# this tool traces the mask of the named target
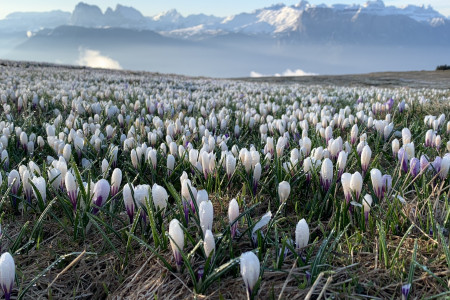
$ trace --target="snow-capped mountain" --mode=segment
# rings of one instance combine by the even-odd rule
[[[186,38],[193,35],[208,34],[215,32],[227,32],[251,34],[267,34],[275,36],[286,33],[298,31],[302,26],[302,15],[319,11],[326,10],[331,16],[349,18],[355,20],[364,17],[380,16],[385,17],[405,17],[425,25],[435,26],[441,26],[450,20],[431,7],[408,5],[402,7],[386,6],[382,0],[369,1],[362,5],[351,4],[315,5],[303,0],[297,4],[291,6],[280,4],[230,16],[224,18],[202,14],[184,16],[174,9],[151,16],[145,16],[136,9],[118,4],[115,9],[109,8],[104,12],[97,6],[81,2],[77,5],[71,14],[60,11],[45,13],[14,13],[9,15],[4,19],[0,21],[0,31],[9,29],[31,31],[35,31],[41,28],[52,28],[62,25],[72,25],[86,27],[115,27],[153,30],[168,35],[180,36],[181,32]]]

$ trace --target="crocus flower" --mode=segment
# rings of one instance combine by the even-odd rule
[[[207,229],[212,230],[213,218],[213,207],[212,203],[210,200],[201,202],[199,209],[199,212],[200,226],[203,232],[203,235],[205,235]]]
[[[364,213],[366,224],[368,223],[368,218],[371,207],[371,206],[373,202],[372,196],[370,194],[366,194],[363,199],[363,205]]]
[[[340,179],[345,169],[347,163],[348,153],[343,150],[339,153],[339,155],[337,161],[338,170],[338,174],[337,178]]]
[[[134,213],[135,209],[135,205],[133,199],[132,192],[132,188],[129,183],[125,184],[122,192],[123,194],[123,199],[125,207],[131,223],[133,222]]]
[[[303,218],[297,223],[295,231],[295,235],[296,247],[297,251],[307,246],[309,241],[309,235],[310,235],[309,231],[309,227],[305,219]]]
[[[258,258],[253,252],[249,251],[242,254],[240,258],[240,263],[241,275],[243,279],[246,286],[247,298],[250,299],[252,294],[253,289],[258,280],[260,273],[260,263]]]
[[[383,181],[383,194],[386,195],[391,191],[392,185],[392,176],[390,175],[385,174],[382,179]]]
[[[410,161],[410,172],[412,177],[415,178],[416,178],[420,171],[420,162],[418,158],[413,157]]]
[[[39,192],[44,203],[45,203],[46,199],[46,182],[44,178],[42,177],[34,177],[32,180],[32,181],[36,188]],[[33,192],[36,199],[37,199],[37,195],[35,190],[33,188]]]
[[[370,172],[373,189],[378,199],[381,200],[383,197],[383,177],[380,170],[379,170],[375,168],[370,171]]]
[[[23,191],[24,193],[28,202],[31,203],[31,197],[33,193],[33,189],[31,184],[30,183],[31,179],[30,172],[27,170],[26,170],[22,173]]]
[[[392,146],[392,152],[394,157],[397,157],[398,152],[400,147],[400,143],[399,143],[398,139],[394,139],[391,144]]]
[[[323,162],[321,167],[320,178],[321,185],[325,192],[329,189],[333,180],[333,165],[332,161],[328,158],[325,158]]]
[[[229,221],[231,228],[231,237],[234,238],[234,236],[235,236],[238,224],[238,222],[236,222],[231,226],[232,223],[238,218],[239,214],[239,206],[236,200],[236,199],[233,198],[230,202],[229,204],[228,211],[228,215]]]
[[[351,130],[351,142],[353,145],[357,142],[358,136],[358,132],[359,132],[357,124],[354,124]]]
[[[363,177],[366,172],[367,172],[370,162],[372,154],[372,152],[369,146],[367,144],[363,149],[361,153],[361,161],[362,171]]]
[[[167,173],[169,177],[172,173],[174,169],[175,161],[175,159],[173,155],[169,154],[167,157]]]
[[[343,173],[341,177],[341,181],[343,188],[344,196],[347,203],[347,205],[350,201],[352,197],[351,190],[352,192],[351,188],[350,184],[351,184],[352,175],[349,173]]]
[[[122,179],[122,173],[121,169],[117,168],[115,168],[111,176],[111,197],[115,196],[118,193]]]
[[[408,172],[408,164],[409,160],[408,155],[404,148],[401,148],[398,152],[398,159],[401,165],[402,169],[403,172],[406,173]]]
[[[363,181],[361,174],[358,172],[356,172],[352,175],[350,183],[350,187],[356,198],[355,200],[358,201],[361,193]]]
[[[157,153],[155,149],[150,149],[148,152],[147,156],[147,160],[150,162],[151,162],[153,169],[156,169],[157,165]]]
[[[207,257],[209,257],[215,250],[215,244],[214,237],[211,231],[212,230],[207,229],[205,235],[203,245],[206,256]]]
[[[290,185],[287,181],[283,181],[279,183],[278,188],[278,194],[280,202],[281,203],[285,202],[288,198],[291,190]]]
[[[93,198],[92,200],[94,205],[93,212],[95,215],[98,211],[98,208],[104,205],[109,195],[110,191],[110,186],[108,182],[104,179],[100,179],[94,186],[94,193]]]
[[[65,178],[65,185],[67,193],[71,202],[73,206],[73,210],[75,211],[76,210],[77,202],[77,193],[78,193],[77,189],[77,185],[74,177],[72,173],[71,172],[67,172]]]
[[[167,206],[168,196],[167,192],[165,188],[155,183],[152,187],[152,198],[155,206],[157,210],[164,210]]]
[[[183,251],[184,245],[184,234],[183,230],[180,225],[179,221],[177,219],[174,219],[170,222],[169,227],[169,234],[171,238],[170,241],[171,246],[177,266],[179,270],[182,264],[182,258],[181,251]]]
[[[10,299],[12,289],[14,284],[15,276],[15,265],[14,260],[10,253],[8,252],[4,252],[0,257],[0,286],[4,293],[5,297],[6,300]]]
[[[440,169],[439,174],[440,179],[443,180],[447,179],[448,177],[450,166],[450,157],[449,155],[445,155],[441,161],[441,165]]]
[[[236,159],[232,154],[228,154],[226,157],[226,171],[228,178],[229,179],[230,179],[235,170],[236,166]]]
[[[253,175],[253,194],[256,194],[257,189],[259,181],[261,177],[262,167],[261,169],[261,164],[259,162],[255,165]]]
[[[11,186],[11,192],[13,195],[17,195],[20,185],[21,182],[20,177],[20,176],[17,170],[13,170],[9,173],[8,178],[8,187]]]
[[[406,284],[404,285],[403,285],[401,290],[402,294],[401,298],[403,299],[401,300],[405,300],[408,299],[408,296],[410,292],[411,286],[411,284]]]

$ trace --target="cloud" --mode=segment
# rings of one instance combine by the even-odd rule
[[[114,60],[109,57],[102,55],[97,50],[85,49],[79,48],[79,57],[76,63],[81,66],[93,67],[93,68],[116,69],[122,69],[118,61]]]
[[[291,69],[287,69],[282,73],[276,73],[272,75],[268,75],[260,73],[253,71],[250,72],[250,77],[276,77],[295,76],[308,76],[317,75],[316,73],[312,73],[306,72],[300,69],[297,69],[293,71]]]

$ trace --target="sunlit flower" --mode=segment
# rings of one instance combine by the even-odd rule
[[[255,285],[258,280],[260,272],[260,263],[258,258],[253,252],[249,251],[242,254],[240,258],[240,263],[241,275],[243,279],[246,286],[247,298],[250,299],[252,294],[253,289]]]

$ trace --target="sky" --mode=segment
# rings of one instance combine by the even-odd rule
[[[183,15],[198,13],[212,14],[218,16],[227,16],[243,12],[249,12],[255,9],[264,7],[281,2],[290,5],[298,3],[301,0],[206,0],[166,0],[162,1],[138,0],[84,0],[85,3],[98,5],[104,12],[108,6],[114,8],[118,3],[128,6],[132,6],[140,11],[146,16],[152,16],[164,11],[175,8]],[[11,12],[24,11],[48,11],[58,9],[71,12],[75,6],[81,0],[37,0],[0,0],[0,19],[2,19]],[[403,1],[397,0],[384,0],[386,5],[402,6],[407,4],[422,5],[422,4],[429,5],[446,16],[450,16],[450,0],[407,0]],[[334,0],[330,1],[314,0],[310,0],[310,4],[320,4],[324,3],[329,5],[337,3],[350,4],[363,4],[367,0]]]

